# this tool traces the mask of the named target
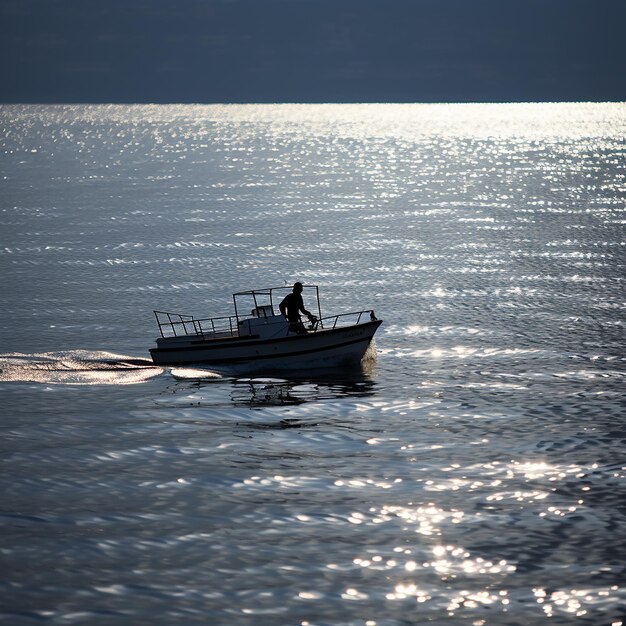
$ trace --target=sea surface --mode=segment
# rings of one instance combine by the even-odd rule
[[[429,105],[0,106],[0,624],[311,626],[502,625],[626,625],[626,377],[625,344],[626,104]],[[231,314],[232,292],[296,282],[320,285],[323,314],[373,308],[384,322],[376,337],[376,356],[355,369],[221,374],[204,368],[157,368],[147,360],[157,334],[153,309],[207,316]]]

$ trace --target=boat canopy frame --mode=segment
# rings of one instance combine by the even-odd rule
[[[277,314],[274,305],[274,300],[275,292],[281,292],[284,294],[277,303],[277,307],[287,294],[286,292],[292,292],[293,287],[289,286],[282,286],[278,287],[272,287],[254,290],[241,291],[233,294],[233,300],[235,317],[240,320],[238,300],[241,308],[241,301],[246,298],[252,298],[254,305],[251,314],[254,315],[254,311],[260,312],[261,307],[266,306],[270,306],[273,314]],[[319,294],[319,286],[310,284],[303,284],[303,290],[314,290],[315,294],[315,307],[317,310],[317,318],[322,320],[321,308]],[[269,300],[269,304],[259,304],[259,299],[263,297]]]

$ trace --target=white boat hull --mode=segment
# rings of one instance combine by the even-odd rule
[[[281,338],[263,339],[252,336],[205,339],[200,338],[184,345],[167,344],[167,342],[158,342],[157,347],[150,351],[154,363],[160,365],[200,364],[218,366],[240,365],[278,368],[293,367],[331,367],[350,362],[361,362],[381,321],[375,320],[365,323],[325,330],[320,330],[302,335],[291,334]]]

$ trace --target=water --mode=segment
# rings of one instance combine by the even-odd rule
[[[0,355],[2,502],[0,621],[9,624],[403,625],[408,624],[621,624],[626,614],[626,474],[624,410],[625,112],[624,104],[552,104],[548,105],[10,106],[2,107]],[[206,315],[229,314],[231,292],[296,281],[319,283],[325,313],[373,308],[384,321],[376,340],[377,359],[356,371],[222,376],[199,368],[158,369],[146,361],[155,336],[152,308]]]

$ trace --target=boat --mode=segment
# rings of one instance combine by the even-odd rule
[[[304,285],[304,300],[311,309],[317,311],[317,315],[311,315],[308,326],[290,323],[280,311],[280,304],[292,287],[273,287],[233,293],[234,315],[198,319],[191,315],[161,311],[154,311],[160,334],[150,352],[154,364],[169,366],[199,364],[215,367],[241,366],[267,369],[334,367],[349,363],[361,363],[382,320],[378,319],[372,309],[322,316],[318,285]]]

